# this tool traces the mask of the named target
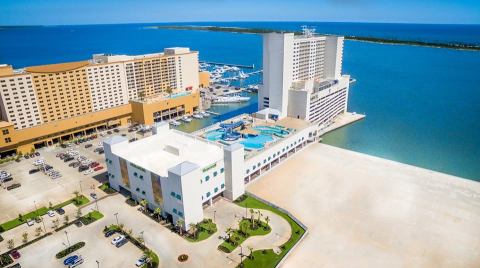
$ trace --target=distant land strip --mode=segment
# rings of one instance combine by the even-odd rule
[[[480,51],[480,45],[476,45],[456,42],[456,43],[427,42],[422,41],[406,40],[391,39],[371,37],[353,36],[344,35],[345,39],[349,40],[388,44],[392,44],[407,45],[440,48],[444,48],[462,50]],[[299,31],[283,31],[271,29],[255,28],[226,27],[214,26],[203,26],[181,25],[163,25],[159,26],[149,26],[145,28],[180,30],[198,30],[202,31],[225,32],[235,33],[252,34],[260,34],[276,32],[277,33],[283,33],[290,32],[296,34],[303,34]]]

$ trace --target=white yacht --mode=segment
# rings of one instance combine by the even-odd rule
[[[249,77],[249,75],[244,73],[243,71],[240,71],[238,76],[240,79],[244,79]]]
[[[183,116],[180,120],[186,122],[190,122],[193,120],[188,116],[187,115]]]
[[[180,126],[181,124],[182,123],[177,121],[173,119],[169,121],[169,124],[175,126]]]
[[[236,95],[234,96],[227,96],[217,97],[217,98],[213,100],[213,104],[220,104],[231,103],[235,103],[246,102],[250,100],[250,97],[245,97]]]
[[[194,115],[193,113],[193,118],[200,119],[204,118],[203,117],[200,113],[195,113]]]

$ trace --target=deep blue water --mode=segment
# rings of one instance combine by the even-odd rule
[[[480,181],[480,52],[454,50],[345,41],[343,72],[351,75],[358,80],[351,88],[349,103],[350,110],[367,114],[367,119],[336,131],[326,136],[325,142],[333,145]],[[170,46],[187,46],[199,51],[201,60],[216,61],[261,66],[262,60],[262,41],[259,35],[212,32],[147,29],[144,24],[122,25],[60,26],[0,29],[0,63],[9,63],[16,67],[88,59],[95,53],[118,53],[135,54],[156,52]],[[429,41],[480,44],[480,25],[427,25],[293,22],[281,23],[240,22],[236,23],[201,23],[204,25],[213,25],[272,28],[298,31],[300,25],[306,24],[316,26],[318,32]],[[252,96],[252,102],[230,106],[219,106],[214,109],[224,115],[201,122],[197,120],[192,127],[199,128],[206,124],[230,117],[243,112],[252,112],[256,110],[256,97]],[[200,23],[185,23],[199,25]]]

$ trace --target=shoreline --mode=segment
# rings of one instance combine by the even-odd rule
[[[403,40],[373,37],[353,36],[344,35],[345,40],[366,42],[382,44],[401,45],[419,46],[421,47],[440,48],[469,51],[480,51],[480,45],[476,45],[461,43],[440,43],[409,40]],[[285,31],[269,29],[255,28],[226,27],[214,26],[177,25],[158,25],[156,26],[150,26],[144,27],[150,29],[159,29],[182,30],[204,31],[249,34],[279,33],[286,33],[288,32],[296,34],[301,34],[300,32],[294,31]]]

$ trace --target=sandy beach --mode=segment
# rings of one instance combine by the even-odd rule
[[[480,267],[480,183],[383,159],[341,149],[323,144],[313,144],[249,186],[247,190],[288,210],[309,227],[309,233],[285,262],[283,267]]]

